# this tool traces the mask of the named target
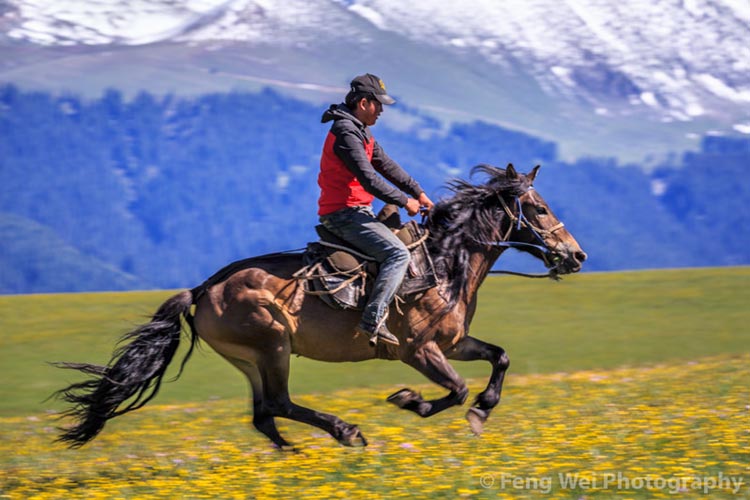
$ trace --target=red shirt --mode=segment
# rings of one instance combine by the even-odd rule
[[[318,215],[326,215],[346,207],[357,206],[371,206],[374,196],[367,192],[356,177],[346,166],[342,160],[334,151],[334,143],[337,137],[330,131],[325,141],[321,158],[318,182],[321,189],[321,194],[319,200],[319,206]],[[363,141],[363,146],[368,159],[372,161],[375,140],[371,136],[369,141]]]

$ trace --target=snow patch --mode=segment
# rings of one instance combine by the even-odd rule
[[[78,2],[64,2],[53,0],[26,0],[18,3],[20,15],[25,20],[19,28],[10,30],[9,36],[18,39],[24,39],[44,45],[59,44],[68,44],[72,41],[84,44],[124,43],[129,45],[144,44],[169,38],[178,34],[188,25],[216,6],[221,5],[221,1],[194,0],[181,7],[172,5],[168,2],[153,2],[146,0],[131,0],[127,3],[110,0],[93,0]]]
[[[711,74],[697,74],[695,79],[716,96],[737,102],[745,102],[750,103],[750,90],[746,90],[742,89],[738,90],[731,87],[723,81]]]
[[[663,180],[657,179],[651,180],[651,191],[653,195],[658,196],[662,196],[666,191],[668,186]]]
[[[640,94],[641,101],[642,101],[649,106],[653,107],[657,108],[659,104],[655,96],[652,92],[644,92]]]
[[[309,167],[305,165],[296,164],[289,167],[290,172],[298,176],[303,174],[310,170],[310,167]]]
[[[606,43],[614,49],[622,53],[629,53],[627,45],[624,44],[611,27],[617,27],[612,25],[602,11],[591,8],[591,2],[575,0],[567,0],[566,3],[584,23],[596,36],[600,40]]]
[[[723,4],[727,7],[732,10],[735,16],[736,16],[746,23],[750,23],[750,3],[746,0],[716,0],[720,3]]]
[[[369,7],[359,4],[354,4],[349,7],[349,10],[357,14],[365,19],[371,23],[379,29],[386,30],[386,24],[383,17],[375,10]]]
[[[686,10],[691,14],[696,17],[702,16],[704,12],[703,3],[701,0],[683,0],[683,5]]]
[[[575,83],[572,77],[572,71],[568,68],[563,67],[559,66],[552,66],[550,69],[552,73],[558,77],[560,81],[561,81],[566,85],[570,87],[574,87]]]
[[[690,117],[697,117],[705,114],[705,110],[700,104],[696,102],[691,102],[693,103],[689,103],[685,109],[686,114]]]
[[[284,191],[288,187],[291,177],[288,173],[284,172],[278,172],[276,179],[276,188],[280,191]]]

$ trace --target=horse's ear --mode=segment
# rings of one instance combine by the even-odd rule
[[[527,179],[532,183],[533,183],[540,168],[540,165],[536,165],[532,170],[531,172],[526,175]]]
[[[514,167],[512,163],[509,163],[506,168],[506,177],[511,180],[514,180],[518,178],[518,174]]]

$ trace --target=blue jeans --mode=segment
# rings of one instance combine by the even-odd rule
[[[377,220],[370,207],[364,206],[344,208],[333,213],[321,216],[320,221],[328,230],[349,243],[363,253],[375,259],[379,264],[379,271],[370,296],[363,312],[362,323],[367,326],[374,327],[382,321],[387,311],[388,306],[393,299],[406,273],[411,255],[407,248],[389,228]]]

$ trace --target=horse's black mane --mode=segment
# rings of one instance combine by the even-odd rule
[[[504,169],[483,164],[474,167],[471,171],[471,177],[478,173],[488,174],[489,178],[484,184],[473,184],[465,180],[457,179],[450,181],[446,186],[453,192],[452,196],[437,203],[431,213],[427,225],[431,235],[428,244],[439,278],[449,283],[450,303],[455,303],[468,286],[471,270],[469,266],[470,253],[482,242],[498,241],[502,236],[500,228],[507,217],[499,201],[499,197],[505,198],[519,196],[530,188],[530,183],[523,174],[509,179]]]

